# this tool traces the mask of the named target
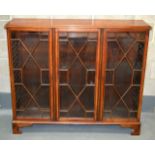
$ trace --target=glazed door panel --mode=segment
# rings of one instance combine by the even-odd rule
[[[50,106],[49,85],[50,87],[49,80],[49,58],[48,54],[49,50],[49,42],[48,44],[49,33],[47,32],[40,32],[16,31],[12,31],[11,34],[11,44],[13,72],[14,78],[15,91],[16,97],[15,95],[16,101],[15,105],[16,107],[16,117],[23,118],[49,118],[50,116]]]
[[[59,118],[65,118],[69,119],[74,118],[81,119],[94,119],[96,111],[96,83],[97,66],[96,62],[98,51],[98,32],[65,32],[58,32],[58,49],[59,49],[57,53],[59,53],[58,60],[58,96],[59,114]]]
[[[106,60],[105,73],[104,92],[104,96],[103,101],[104,99],[103,114],[103,118],[106,119],[124,118],[127,119],[137,118],[138,109],[141,83],[142,68],[144,51],[145,45],[145,32],[107,32],[106,35]]]

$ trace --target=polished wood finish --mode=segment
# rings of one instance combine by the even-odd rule
[[[118,40],[113,39],[109,39],[111,41],[108,41],[108,34],[108,33],[117,34],[117,38],[119,36],[119,32],[122,36],[123,35],[127,34],[125,33],[132,34],[142,35],[143,39],[139,38],[132,42],[129,48],[126,53],[122,54],[125,56],[121,56],[120,60],[118,61],[119,63],[117,64],[115,69],[107,69],[115,73],[115,71],[117,68],[122,62],[125,58],[127,60],[126,62],[128,63],[130,68],[133,68],[131,69],[132,75],[130,84],[131,86],[125,91],[122,92],[125,93],[121,96],[118,91],[116,87],[114,91],[118,94],[119,98],[124,102],[124,99],[123,99],[133,86],[134,87],[139,86],[139,92],[137,98],[138,101],[137,102],[138,105],[136,111],[137,114],[135,114],[138,121],[140,121],[140,117],[142,105],[142,97],[144,81],[145,69],[146,65],[147,51],[149,34],[148,31],[143,31],[139,29],[134,31],[133,30],[119,29],[107,29],[105,30],[104,31],[104,38],[107,38],[107,39],[104,39],[104,44],[103,42],[104,47],[103,51],[102,68],[103,66],[102,73],[102,77],[101,92],[102,96],[101,94],[100,107],[101,110],[100,115],[100,119],[106,119],[103,115],[103,108],[104,110],[107,109],[103,106],[105,105],[104,99],[106,99],[105,95],[105,91],[106,89],[104,87],[107,75],[106,76],[106,72],[107,56],[108,54],[106,53],[110,52],[107,47],[109,42],[117,42],[118,45],[121,50],[124,51],[121,46],[119,42],[118,44]],[[143,43],[144,46],[143,47],[141,55],[142,58],[140,58],[141,68],[139,69],[132,67],[131,62],[128,56],[133,50],[135,54],[135,51],[132,49],[136,43]],[[138,84],[134,84],[132,80],[133,80],[134,77],[133,76],[135,71],[137,71],[141,73],[139,82]],[[139,63],[138,60],[139,62],[138,54],[135,56],[137,56],[135,62],[133,63]],[[113,77],[112,82],[115,86],[114,79],[114,74]],[[134,59],[134,55],[132,53],[132,57],[130,57],[130,59]],[[112,92],[110,92],[110,98],[114,98],[112,96]],[[134,95],[129,97],[131,98],[134,98],[136,94],[133,94]],[[118,62],[115,60],[110,60],[110,63],[114,61]],[[121,73],[125,74],[125,70]],[[113,84],[109,84],[110,88],[112,85]],[[125,75],[121,75],[122,78]],[[128,77],[123,78],[126,80],[127,78]],[[113,56],[116,58],[117,55]],[[128,69],[126,68],[125,68],[126,70]]]
[[[56,117],[58,121],[59,117],[60,119],[60,120],[64,120],[66,118],[61,118],[60,117],[60,104],[59,91],[60,93],[59,86],[59,78],[60,80],[59,73],[59,60],[61,61],[59,57],[60,57],[59,47],[59,34],[62,33],[66,33],[71,34],[76,33],[77,35],[84,34],[89,33],[87,34],[96,33],[97,35],[97,41],[96,58],[96,70],[95,85],[96,85],[94,98],[94,118],[92,119],[96,120],[97,118],[97,111],[98,99],[97,94],[98,96],[98,91],[99,73],[98,63],[100,62],[99,52],[100,40],[100,31],[99,31],[96,29],[86,29],[88,30],[83,29],[77,30],[78,29],[73,30],[67,29],[57,29],[56,32],[56,48],[55,52],[56,58],[55,56],[56,64],[56,71],[57,69],[55,76],[56,74],[56,83],[55,81],[56,87],[56,99],[57,97],[56,106],[57,110],[55,111],[57,112]],[[74,60],[76,60],[77,56],[80,60],[81,61],[82,61],[81,58],[79,58],[79,56],[82,52],[80,51],[85,47],[88,42],[87,42],[82,45],[83,46],[77,55],[76,53],[76,55]],[[71,90],[76,97],[79,102],[80,102],[79,97],[79,95],[77,95],[72,91]],[[76,118],[69,118],[71,119],[75,119]],[[76,52],[75,49],[74,50],[75,54]],[[83,62],[81,63],[85,66],[83,63],[85,62]],[[74,47],[72,45],[72,48],[74,48]],[[78,118],[76,119],[78,120],[80,119]],[[85,68],[87,71],[86,67]],[[73,65],[72,63],[71,65]],[[82,103],[81,104],[82,106]]]
[[[151,27],[143,21],[141,20],[91,20],[73,19],[14,19],[7,24],[6,24],[5,28],[10,29],[14,29],[12,28],[19,29],[40,29],[59,28],[69,28],[70,30],[76,28],[114,28],[133,29],[139,30],[137,29],[149,30]]]
[[[140,117],[142,106],[142,99],[147,53],[148,42],[150,26],[141,20],[137,21],[133,20],[80,20],[70,19],[66,20],[56,19],[14,19],[7,23],[5,27],[7,30],[8,46],[9,60],[12,102],[13,120],[12,122],[13,134],[21,134],[20,128],[37,124],[84,124],[91,125],[95,124],[102,125],[118,125],[132,129],[131,135],[140,135]],[[107,106],[111,114],[107,116]],[[135,63],[141,66],[141,68],[136,68]],[[65,69],[66,61],[69,67]],[[59,90],[63,86],[64,91]],[[60,79],[66,81],[61,83]],[[124,70],[124,75],[120,72]],[[130,116],[130,112],[135,114]],[[132,93],[135,97],[131,98]],[[17,89],[20,85],[20,91]],[[27,100],[26,104],[23,100]],[[65,114],[63,116],[61,112]],[[25,62],[25,60],[30,62]]]
[[[51,43],[53,43],[52,38],[52,30],[50,30],[49,33],[49,78],[51,86],[50,87],[50,106],[51,114],[50,112],[51,118],[51,120],[54,120],[54,99],[53,95],[55,94],[53,94],[54,90],[53,87],[54,89],[53,78],[53,55],[51,51],[53,51],[52,48],[53,48],[53,44]]]
[[[12,130],[13,134],[21,134],[22,132],[20,129],[24,127],[28,127],[33,125],[34,124],[29,122],[27,123],[12,123],[12,127],[13,131]]]
[[[17,29],[36,29],[34,30],[38,29],[42,29],[40,30],[45,29],[49,29],[51,26],[51,21],[48,19],[14,19],[11,21],[7,23],[5,27],[8,29],[14,29],[12,28]]]

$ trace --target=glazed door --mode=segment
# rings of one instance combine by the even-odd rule
[[[70,119],[79,120],[84,119],[91,120],[96,119],[97,94],[98,84],[98,66],[97,62],[98,56],[98,42],[99,34],[97,30],[93,31],[74,32],[66,31],[57,31],[57,40],[58,46],[56,53],[57,57],[57,94],[57,119],[61,120],[65,119],[69,120]]]
[[[103,67],[103,75],[105,75],[103,90],[102,94],[103,98],[102,97],[103,105],[100,106],[103,108],[102,118],[107,119],[135,119],[138,117],[138,113],[141,103],[139,103],[142,96],[142,90],[141,86],[143,69],[143,64],[145,44],[146,34],[145,32],[126,32],[115,30],[117,31],[109,31],[105,32],[105,38],[106,38],[104,46],[105,46],[104,55],[105,55]]]
[[[31,119],[37,118],[42,119],[49,119],[50,117],[50,93],[49,70],[49,32],[16,31],[12,31],[10,36],[11,42],[11,54],[10,52],[12,62],[13,80],[14,86],[13,95],[15,95],[15,104],[14,102],[13,107],[15,110],[15,118],[28,119],[26,118]]]

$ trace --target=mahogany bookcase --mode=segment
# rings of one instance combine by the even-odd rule
[[[140,135],[140,118],[142,107],[143,88],[147,53],[148,42],[150,26],[140,20],[88,20],[34,19],[14,19],[7,23],[5,27],[7,29],[8,47],[10,72],[13,118],[12,123],[13,133],[17,134],[21,133],[20,128],[37,124],[82,124],[93,125],[97,124],[104,125],[118,125],[132,129],[131,135]]]

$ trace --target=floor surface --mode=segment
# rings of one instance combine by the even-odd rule
[[[24,140],[30,139],[28,140],[33,140],[38,139],[36,140],[49,139],[53,140],[57,139],[64,140],[64,139],[69,140],[78,140],[76,139],[83,140],[89,139],[92,140],[97,140],[101,139],[105,140],[112,139],[127,139],[132,140],[145,139],[149,140],[151,139],[155,139],[155,114],[153,111],[152,113],[144,112],[143,111],[142,116],[141,123],[142,121],[141,131],[141,135],[139,136],[131,136],[130,133],[131,130],[127,128],[122,128],[118,126],[111,126],[95,125],[91,126],[81,125],[34,125],[31,127],[27,127],[22,129],[23,133],[20,135],[14,135],[12,134],[11,121],[12,117],[11,114],[11,110],[1,110],[0,113],[0,139],[7,140],[15,139],[18,140],[26,139]]]

